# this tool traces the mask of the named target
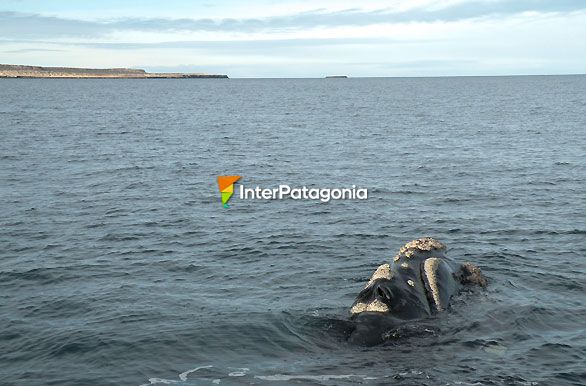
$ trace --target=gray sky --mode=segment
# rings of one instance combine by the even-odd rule
[[[170,0],[162,1],[140,0],[3,0],[0,4],[0,63],[92,67],[138,67],[153,71],[180,71],[226,73],[232,77],[319,77],[329,74],[346,74],[352,76],[418,76],[586,73],[586,0],[422,0],[368,1],[321,0],[245,1],[215,0],[204,1]]]

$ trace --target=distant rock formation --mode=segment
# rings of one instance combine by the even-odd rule
[[[47,67],[20,65],[10,65],[0,64],[0,78],[131,78],[135,79],[152,78],[228,78],[228,75],[218,74],[188,73],[149,73],[142,69],[117,68],[99,69],[81,68],[59,67]]]

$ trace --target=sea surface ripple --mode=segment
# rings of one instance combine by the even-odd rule
[[[579,385],[586,379],[586,194],[586,76],[347,79],[110,80],[1,79],[0,88],[0,385],[189,385],[292,384],[315,385],[368,384],[437,385]],[[357,347],[346,342],[348,307],[376,266],[388,261],[403,243],[428,234],[447,243],[451,258],[478,263],[491,282],[486,291],[460,295],[449,312],[427,321],[425,331],[373,348]],[[221,208],[215,176],[240,174],[242,185],[272,187],[285,183],[295,186],[369,188],[369,200],[355,201],[240,200],[234,196],[230,210]]]

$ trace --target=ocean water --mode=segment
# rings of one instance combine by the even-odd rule
[[[586,76],[484,77],[480,78],[95,80],[0,79],[0,385],[340,385],[353,384],[452,385],[580,385],[586,379],[586,156]],[[378,347],[359,347],[347,342],[349,307],[377,265],[388,261],[406,241],[431,235],[448,245],[450,258],[477,263],[491,282],[486,290],[460,294],[447,312],[416,324],[420,327]],[[215,176],[241,174],[244,186],[258,186],[368,187],[368,201],[240,200],[233,196],[230,209],[222,209]]]

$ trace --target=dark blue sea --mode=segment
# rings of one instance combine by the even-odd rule
[[[0,79],[0,385],[358,385],[584,385],[586,372],[586,76],[322,79],[173,79],[131,80]],[[427,235],[446,243],[451,259],[478,264],[491,282],[486,290],[466,292],[454,299],[450,310],[420,323],[430,327],[374,347],[360,347],[346,341],[350,305],[376,267],[390,259],[405,242]],[[228,210],[221,207],[217,175],[240,175],[245,186],[366,187],[369,200],[241,200],[235,195]]]

